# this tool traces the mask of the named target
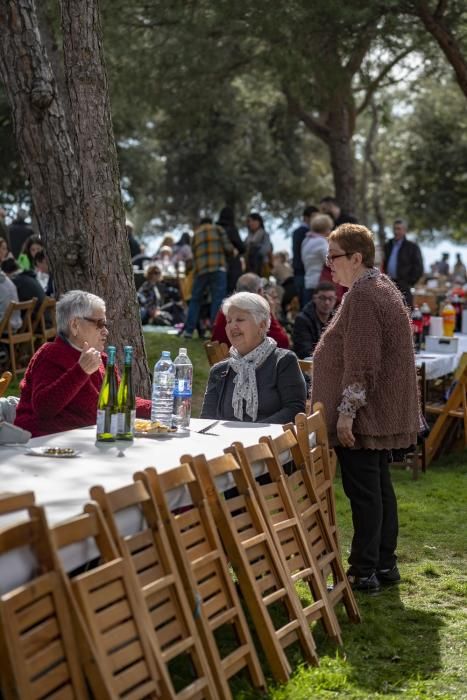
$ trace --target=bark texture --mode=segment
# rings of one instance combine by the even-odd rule
[[[96,292],[106,300],[111,327],[111,338],[117,345],[132,344],[135,348],[136,380],[139,391],[148,396],[150,390],[148,370],[125,223],[124,211],[120,191],[120,181],[117,156],[112,125],[107,76],[105,66],[98,0],[61,0],[65,74],[73,119],[72,123],[83,190],[83,212],[87,236],[96,243],[91,249],[91,267],[99,272],[94,281]]]
[[[69,94],[60,94],[40,33],[34,0],[0,0],[0,73],[13,113],[15,133],[23,165],[29,179],[34,209],[47,250],[58,294],[74,288],[80,288],[99,295],[106,301],[112,342],[120,347],[131,343],[135,348],[135,379],[138,392],[143,396],[149,396],[150,383],[121,201],[117,160],[110,115],[97,0],[64,0],[62,7],[66,85]],[[69,123],[65,120],[64,104],[71,104]]]

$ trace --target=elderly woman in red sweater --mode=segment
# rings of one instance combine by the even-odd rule
[[[335,449],[339,460],[344,490],[350,501],[354,528],[348,576],[354,589],[369,592],[377,592],[382,584],[395,583],[400,580],[396,557],[398,529],[397,503],[389,472],[388,459],[390,449],[407,448],[415,443],[420,425],[415,362],[410,319],[401,294],[391,280],[374,267],[375,249],[372,233],[365,227],[353,224],[343,224],[329,235],[327,262],[331,270],[333,282],[341,284],[348,288],[340,306],[321,337],[314,351],[312,402],[319,401],[324,404],[330,443]]]
[[[106,356],[103,352],[108,335],[105,303],[101,298],[85,291],[73,290],[63,295],[56,307],[58,334],[54,342],[42,345],[32,358],[20,385],[21,393],[16,415],[15,424],[31,432],[33,437],[92,425],[96,423],[97,402],[105,371]],[[149,417],[151,404],[149,400],[137,398],[137,414],[143,417]]]

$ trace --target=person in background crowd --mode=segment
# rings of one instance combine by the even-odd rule
[[[341,304],[321,336],[313,355],[312,405],[319,400],[324,406],[330,446],[334,447],[339,461],[344,490],[350,501],[354,530],[349,563],[348,579],[354,589],[372,593],[378,591],[382,584],[397,583],[400,579],[396,554],[398,531],[397,501],[391,481],[388,462],[389,450],[405,449],[416,443],[420,422],[416,373],[411,322],[401,294],[390,279],[374,267],[375,247],[372,233],[363,226],[345,223],[330,234],[328,241],[328,264],[332,271],[334,280],[349,288]]]
[[[16,287],[6,274],[0,269],[0,321],[2,320],[11,301],[18,302],[18,295]],[[17,331],[20,327],[22,323],[21,315],[19,311],[15,311],[11,320],[11,324],[14,331]],[[0,344],[1,346],[1,339]]]
[[[11,245],[10,240],[9,231],[7,226],[5,222],[6,214],[6,210],[2,207],[0,207],[0,238],[5,240],[7,244],[9,250]]]
[[[463,262],[460,254],[456,252],[456,261],[453,268],[453,277],[461,282],[467,282],[467,272],[466,267]]]
[[[235,224],[234,212],[231,207],[226,206],[221,210],[217,224],[223,228],[233,248],[233,255],[227,259],[227,294],[231,294],[235,289],[237,282],[243,271],[242,259],[241,256],[245,253],[246,247],[239,234],[238,229]]]
[[[10,240],[10,248],[12,253],[15,258],[18,258],[21,252],[26,239],[34,235],[34,232],[30,225],[27,224],[25,220],[29,213],[24,209],[19,209],[16,217],[12,223],[10,224],[8,228]]]
[[[319,282],[322,271],[325,266],[325,262],[327,251],[327,239],[333,227],[333,222],[330,216],[323,214],[318,214],[312,218],[310,225],[310,231],[307,232],[303,241],[301,250],[302,260],[305,272],[304,287],[304,298],[306,304],[310,301]]]
[[[330,196],[325,196],[320,201],[319,209],[321,213],[329,215],[333,219],[335,228],[344,223],[357,223],[357,219],[351,214],[342,209],[335,198]]]
[[[34,257],[34,269],[36,273],[37,279],[39,283],[45,292],[49,296],[53,296],[53,284],[51,280],[51,276],[49,272],[48,262],[44,250],[40,250]]]
[[[130,256],[132,259],[140,255],[143,251],[140,243],[134,235],[134,227],[131,221],[127,220],[125,226],[126,231],[128,239],[130,251]]]
[[[34,270],[34,256],[44,248],[40,237],[34,234],[23,243],[22,250],[18,258],[18,265],[24,270]]]
[[[164,326],[172,326],[172,318],[169,312],[164,309],[165,300],[164,297],[164,286],[162,282],[162,276],[160,267],[156,264],[151,264],[144,270],[145,281],[137,291],[138,301],[140,305],[140,309],[141,321],[143,325],[148,324]]]
[[[172,262],[179,270],[179,264],[182,263],[185,265],[184,271],[188,272],[192,269],[193,263],[193,253],[191,243],[191,235],[185,231],[175,245],[174,243],[173,249]]]
[[[54,341],[43,344],[31,359],[20,386],[21,392],[15,420],[16,425],[31,432],[33,437],[94,425],[96,420],[98,398],[105,372],[106,356],[103,352],[108,336],[105,302],[101,298],[81,290],[72,290],[63,295],[56,305],[57,327],[58,334]],[[139,417],[149,418],[151,410],[151,400],[136,398],[136,410]]]
[[[291,351],[278,348],[276,342],[267,335],[271,316],[267,301],[257,293],[239,292],[223,301],[222,311],[227,320],[227,333],[231,345],[229,358],[215,365],[211,369],[200,417],[227,420],[252,422],[283,423],[294,420],[296,414],[305,410],[306,390],[305,381],[296,357]]]
[[[316,288],[313,297],[297,315],[294,324],[292,338],[294,351],[300,359],[308,358],[312,355],[322,333],[331,317],[335,307],[337,299],[334,285],[330,282],[320,282]]]
[[[14,259],[11,258],[4,261],[1,265],[3,272],[7,274],[16,287],[18,294],[18,298],[20,302],[27,301],[35,297],[37,300],[33,315],[34,318],[45,296],[45,292],[37,279],[34,269],[22,270]]]
[[[317,207],[310,205],[305,207],[303,214],[303,221],[301,225],[292,232],[292,260],[295,285],[301,308],[304,304],[304,278],[305,272],[301,255],[301,246],[306,234],[310,228],[310,222],[313,216],[320,212]]]
[[[264,296],[264,291],[263,287],[265,282],[262,278],[253,273],[246,273],[237,280],[237,292],[246,292],[255,293]],[[268,328],[267,335],[275,340],[279,347],[286,349],[290,347],[289,339],[285,330],[274,316],[275,315],[271,315],[270,324]],[[222,310],[219,310],[212,328],[212,340],[225,343],[230,347],[230,341],[226,332],[226,319]]]
[[[194,259],[193,271],[194,279],[191,298],[189,303],[187,319],[182,335],[186,338],[191,338],[199,319],[201,306],[205,291],[209,289],[211,296],[210,319],[212,325],[222,301],[226,295],[227,283],[227,260],[233,253],[233,248],[223,228],[212,223],[212,219],[203,219],[200,226],[195,231],[192,244]]]
[[[292,267],[289,262],[287,252],[281,251],[273,255],[273,262],[272,275],[277,281],[283,291],[281,303],[283,318],[286,318],[291,302],[298,294],[296,286]]]
[[[9,249],[9,247],[8,242],[6,238],[0,237],[0,263],[9,258],[13,257]]]
[[[450,272],[449,261],[449,253],[443,253],[441,260],[435,262],[437,274],[445,276],[449,276]]]
[[[251,212],[248,216],[246,221],[248,230],[248,234],[245,241],[246,252],[245,253],[246,271],[254,273],[266,278],[269,277],[272,264],[272,244],[269,235],[265,232],[263,219],[259,213]]]
[[[384,255],[383,268],[386,273],[395,283],[402,293],[408,306],[412,307],[413,299],[411,289],[423,274],[423,261],[420,247],[415,243],[406,239],[407,227],[407,223],[402,219],[396,219],[393,226],[394,238],[386,243],[384,247]]]

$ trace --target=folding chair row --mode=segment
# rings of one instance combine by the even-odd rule
[[[1,688],[5,698],[86,698],[81,665],[94,697],[106,700],[147,698],[213,700],[219,697],[208,669],[198,666],[178,692],[168,671],[169,659],[152,630],[151,617],[142,597],[134,571],[126,555],[120,557],[98,504],[88,504],[82,515],[48,529],[43,509],[30,504],[30,494],[0,498],[0,514],[27,507],[29,518],[0,532],[0,554],[26,545],[34,551],[40,576],[0,597],[0,647],[6,660],[0,672]],[[67,575],[60,564],[60,553],[65,547],[93,541],[99,555],[99,563],[89,570]]]
[[[0,319],[0,344],[7,345],[9,349],[9,363],[11,371],[14,376],[25,371],[30,358],[34,353],[34,339],[32,327],[32,314],[35,308],[37,301],[36,297],[30,300],[22,302],[10,302],[2,319]],[[19,329],[15,321],[21,314],[21,323]]]

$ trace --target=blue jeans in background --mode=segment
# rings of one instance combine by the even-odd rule
[[[209,288],[211,297],[210,318],[212,326],[218,310],[227,293],[227,274],[225,270],[219,270],[212,272],[204,273],[195,277],[192,290],[192,294],[189,305],[187,318],[184,329],[185,333],[192,334],[197,324],[200,312],[201,305],[206,288]]]

